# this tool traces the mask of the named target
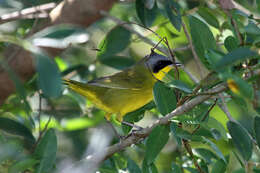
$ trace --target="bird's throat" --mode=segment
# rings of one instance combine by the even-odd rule
[[[162,69],[157,73],[153,73],[154,77],[158,79],[158,80],[162,80],[165,75],[166,74],[173,68],[171,66],[167,66]]]

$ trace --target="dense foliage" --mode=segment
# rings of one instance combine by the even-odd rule
[[[217,1],[165,0],[137,0],[128,2],[116,2],[109,13],[102,12],[104,18],[87,28],[66,24],[54,25],[34,32],[35,26],[41,24],[45,19],[18,19],[0,25],[0,56],[1,70],[7,71],[16,88],[16,92],[9,96],[0,107],[0,173],[35,172],[39,173],[60,172],[85,172],[98,171],[104,173],[112,173],[122,171],[133,173],[155,173],[160,172],[189,173],[259,172],[260,150],[260,74],[259,45],[260,38],[259,18],[260,0]],[[154,101],[137,110],[126,115],[123,120],[136,124],[144,128],[155,123],[151,131],[139,139],[131,146],[119,148],[112,156],[107,156],[103,149],[117,143],[120,145],[126,138],[119,140],[104,119],[105,112],[96,108],[92,103],[78,94],[67,89],[62,83],[62,78],[70,78],[80,81],[86,81],[111,74],[129,67],[143,57],[150,54],[152,47],[159,53],[170,57],[172,49],[174,60],[182,63],[184,67],[172,69],[161,82],[157,82],[153,87]],[[23,82],[18,78],[16,73],[8,64],[10,59],[15,57],[5,57],[8,48],[15,45],[26,50],[33,56],[36,73],[29,81]],[[1,14],[5,14],[45,3],[41,1],[33,2],[1,0]],[[121,135],[131,134],[131,128],[118,122],[113,117],[111,123]],[[184,109],[183,113],[171,117],[168,123],[155,124],[157,119],[171,115],[177,107]],[[88,162],[88,157],[97,153],[101,157],[98,163]],[[60,52],[54,56],[46,52],[51,48]],[[224,87],[218,92],[213,92],[216,87]],[[197,103],[191,107],[186,106],[192,101]],[[203,101],[196,101],[205,97]]]

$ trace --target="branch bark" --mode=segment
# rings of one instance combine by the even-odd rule
[[[130,136],[124,140],[123,140],[118,143],[104,149],[105,154],[102,159],[98,156],[94,154],[86,157],[86,161],[92,163],[99,164],[103,161],[110,157],[114,154],[125,149],[125,148],[137,143],[141,140],[145,138],[151,133],[154,128],[160,125],[164,125],[168,123],[169,122],[171,118],[181,115],[190,110],[204,101],[209,99],[213,96],[211,95],[200,95],[193,99],[176,108],[175,110],[163,117],[155,121],[154,123],[138,132],[134,133]],[[224,83],[220,84],[212,89],[208,90],[208,93],[218,93],[226,90],[228,86]]]
[[[108,11],[117,0],[105,0],[101,1],[91,0],[64,0],[59,4],[49,13],[49,17],[42,25],[37,28],[34,32],[38,31],[48,26],[65,23],[80,25],[84,27],[87,27],[102,17],[99,10]],[[16,74],[21,81],[24,82],[30,79],[34,75],[35,71],[34,63],[32,55],[28,52],[18,47],[10,46],[4,53],[4,57],[7,62],[9,66]],[[13,82],[9,77],[8,73],[4,69],[0,69],[0,107],[7,97],[11,94],[15,92],[15,86]],[[60,53],[62,50],[53,49],[47,48],[46,51],[50,56],[54,56]]]

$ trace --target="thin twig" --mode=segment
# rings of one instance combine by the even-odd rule
[[[222,104],[219,104],[219,105],[222,110],[226,115],[229,120],[229,121],[236,122],[237,122],[232,116],[228,109],[228,108],[224,99],[224,97],[222,93],[221,94],[220,92],[219,97],[221,100]]]
[[[195,166],[200,173],[205,173],[201,168],[198,163],[196,158],[194,156],[190,145],[188,141],[184,139],[182,141],[184,146],[186,150],[189,154],[192,159]]]
[[[200,75],[200,79],[201,78],[203,77],[202,68],[200,64],[200,60],[197,54],[193,45],[192,40],[188,32],[186,25],[185,26],[184,22],[182,22],[183,29],[187,39],[188,39],[189,45],[191,49],[192,54],[194,58],[196,64]]]
[[[217,102],[218,99],[215,99],[214,103],[213,103],[206,113],[203,117],[201,121],[201,122],[205,121],[208,116],[210,112],[215,106]],[[193,135],[200,127],[200,123],[194,130],[192,133]]]
[[[151,40],[146,37],[145,37],[141,34],[132,28],[129,24],[129,23],[123,21],[115,17],[110,15],[108,12],[104,11],[100,11],[100,14],[104,16],[113,21],[119,25],[120,25],[132,33],[135,34],[146,43],[152,46],[153,46],[157,43],[155,43]],[[199,81],[189,70],[184,67],[183,68],[183,69],[190,78],[190,79],[196,83],[200,82]],[[181,51],[186,50],[190,48],[190,46],[183,46],[185,47],[177,48],[176,48],[172,50],[173,52],[177,51]],[[163,53],[168,56],[170,56],[170,53],[169,55],[168,51],[161,47],[156,48]],[[177,58],[176,59],[179,61]]]
[[[32,146],[32,151],[34,151],[39,143],[43,135],[46,131],[51,120],[52,116],[49,116],[49,118],[42,131],[41,128],[41,120],[42,104],[42,99],[40,93],[39,94],[39,107],[38,112],[39,110],[38,114],[39,128],[39,135],[33,147]]]
[[[41,127],[40,123],[41,125],[41,119],[42,105],[42,98],[40,93],[38,91],[39,97],[39,104],[38,108],[39,106],[38,111],[38,117],[37,115],[38,119],[39,133],[39,135],[40,137],[42,132],[41,131],[40,125]]]
[[[221,100],[222,104],[219,104],[219,106],[226,115],[229,120],[229,121],[234,122],[238,124],[241,124],[236,120],[234,119],[230,113],[224,99],[224,97],[222,93],[218,95],[220,96],[219,97]],[[256,141],[248,131],[246,131],[248,135],[254,144],[257,145],[257,142]]]

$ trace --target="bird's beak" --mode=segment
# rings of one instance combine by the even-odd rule
[[[181,63],[177,62],[174,63],[169,66],[174,67],[183,67],[185,66]]]

